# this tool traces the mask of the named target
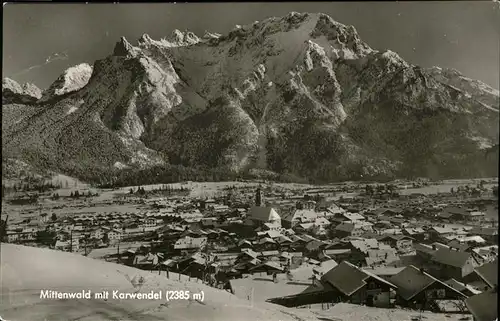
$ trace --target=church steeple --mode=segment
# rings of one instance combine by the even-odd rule
[[[264,199],[263,192],[261,188],[262,187],[258,187],[256,191],[255,201],[255,205],[259,207],[264,206]]]

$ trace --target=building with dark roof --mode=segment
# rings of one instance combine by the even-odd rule
[[[494,321],[498,319],[498,312],[497,307],[498,303],[497,290],[496,288],[468,298],[465,302],[467,307],[469,311],[473,316],[475,321]]]
[[[468,297],[481,293],[482,292],[476,289],[472,286],[458,281],[454,279],[451,279],[445,282],[445,283],[452,287],[456,290],[459,291]]]
[[[396,286],[390,282],[370,272],[364,270],[344,260],[343,262],[331,269],[322,276],[320,280],[315,280],[313,284],[301,293],[285,297],[271,299],[267,301],[289,307],[302,306],[307,304],[341,302],[349,302],[355,304],[366,304],[367,306],[386,307],[391,306],[391,291],[395,290]]]
[[[414,266],[408,266],[400,272],[389,279],[391,283],[397,286],[397,291],[396,302],[404,306],[415,308],[433,309],[435,300],[453,300],[467,298],[464,294],[445,283],[439,280],[423,270],[419,269]]]
[[[498,259],[495,260],[495,261],[487,263],[481,266],[476,268],[475,271],[480,278],[491,288],[498,286]]]
[[[431,259],[432,263],[432,270],[435,271],[435,275],[439,276],[443,278],[454,278],[457,280],[461,280],[467,275],[473,272],[475,267],[478,265],[474,258],[469,252],[465,252],[444,248],[439,248],[433,255]]]

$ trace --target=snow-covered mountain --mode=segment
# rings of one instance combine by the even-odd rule
[[[43,92],[42,97],[40,102],[46,102],[56,97],[62,96],[69,93],[80,90],[82,88],[87,84],[92,74],[92,66],[86,63],[83,63],[76,66],[74,66],[66,70],[48,89]]]
[[[284,17],[268,19],[236,27],[225,36],[208,31],[201,38],[189,31],[175,30],[171,36],[156,41],[144,34],[135,45],[121,38],[111,55],[87,67],[77,66],[65,72],[43,95],[52,99],[42,99],[35,103],[45,107],[35,116],[23,119],[3,134],[3,153],[9,157],[20,158],[64,171],[121,167],[149,167],[167,162],[192,167],[222,168],[234,171],[259,168],[306,177],[333,179],[402,175],[437,176],[491,175],[497,169],[478,161],[484,158],[484,150],[498,144],[498,92],[480,82],[469,79],[456,72],[444,71],[438,68],[424,69],[408,63],[394,52],[374,50],[361,40],[354,27],[342,25],[325,14],[291,13]]]
[[[30,83],[26,83],[21,85],[14,80],[8,78],[4,78],[2,82],[2,104],[11,104],[15,103],[26,104],[36,103],[42,96],[42,91],[35,85]]]

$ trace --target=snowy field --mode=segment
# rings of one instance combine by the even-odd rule
[[[1,288],[0,312],[3,319],[15,321],[103,320],[227,320],[235,321],[240,320],[318,320],[310,311],[296,311],[271,304],[245,301],[225,291],[211,288],[196,282],[190,282],[184,278],[180,281],[172,274],[169,280],[164,276],[111,263],[99,261],[73,254],[44,249],[40,249],[2,243]],[[163,300],[73,299],[60,300],[56,299],[40,299],[41,289],[71,292],[78,292],[84,290],[95,292],[116,290],[132,293],[137,292],[146,293],[152,290],[188,290],[192,293],[204,292],[204,302],[193,300],[180,300],[167,302]],[[139,289],[132,285],[141,276],[145,279],[143,286]]]

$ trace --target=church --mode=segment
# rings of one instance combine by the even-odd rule
[[[281,217],[273,207],[269,207],[265,206],[264,201],[264,197],[262,189],[258,188],[256,192],[255,201],[255,205],[248,211],[246,223],[250,225],[260,226],[265,225],[269,227],[280,228],[281,226]]]

